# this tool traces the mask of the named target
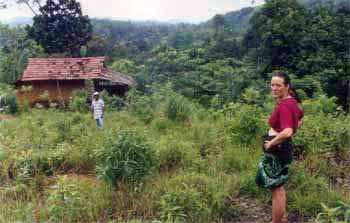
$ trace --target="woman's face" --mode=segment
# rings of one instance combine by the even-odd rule
[[[284,79],[280,77],[272,77],[271,82],[271,89],[272,97],[276,99],[282,99],[287,97],[288,95],[289,90],[289,86],[284,84]]]

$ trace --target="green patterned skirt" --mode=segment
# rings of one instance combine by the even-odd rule
[[[263,153],[259,162],[258,167],[256,178],[256,183],[259,187],[272,189],[273,188],[281,186],[287,182],[288,178],[288,170],[292,160],[292,146],[291,139],[271,149],[271,152],[265,152]],[[263,141],[266,141],[266,136],[265,138]],[[271,141],[271,136],[270,139]]]

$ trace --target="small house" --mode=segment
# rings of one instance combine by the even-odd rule
[[[48,101],[63,104],[68,103],[74,91],[80,89],[87,88],[91,91],[100,91],[105,90],[111,95],[123,96],[131,87],[135,85],[135,81],[130,76],[114,71],[108,70],[105,64],[105,57],[84,57],[80,58],[29,58],[28,64],[21,78],[16,82],[17,90],[17,98],[22,105],[26,100],[31,106],[44,101]]]

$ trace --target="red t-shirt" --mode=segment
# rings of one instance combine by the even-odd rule
[[[270,127],[274,129],[275,131],[280,132],[284,130],[286,128],[292,128],[294,133],[295,133],[298,127],[298,123],[303,117],[304,113],[302,109],[298,106],[298,102],[293,98],[288,98],[279,102],[275,108],[268,121]]]

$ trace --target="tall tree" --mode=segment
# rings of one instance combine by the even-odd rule
[[[84,45],[91,39],[92,33],[92,26],[88,17],[82,15],[80,3],[75,0],[48,0],[44,6],[40,7],[40,14],[33,18],[34,22],[32,26],[27,28],[27,32],[29,37],[34,39],[41,45],[47,53],[66,53],[72,56],[79,56],[80,48]]]
[[[224,27],[226,23],[225,19],[223,15],[218,14],[214,16],[212,20],[212,26],[214,30],[215,34],[218,34]]]
[[[331,88],[328,90],[334,92],[334,94],[338,96],[343,106],[350,112],[350,4],[347,2],[343,2],[345,3],[340,4],[336,13],[336,17],[335,21],[337,29],[337,34],[338,38],[336,42],[336,47],[335,51],[338,52],[338,61],[340,61],[337,67],[339,72],[338,76],[338,80],[335,84],[335,91]]]
[[[306,12],[304,8],[298,4],[296,0],[266,0],[266,3],[259,12],[255,14],[251,20],[251,26],[245,38],[246,47],[256,49],[255,55],[262,66],[258,69],[264,74],[274,69],[282,69],[280,68],[292,69],[296,69],[296,60],[301,50],[300,42],[306,34],[305,25],[305,20]]]
[[[19,78],[23,71],[27,63],[27,58],[32,57],[43,56],[43,49],[39,46],[32,40],[26,39],[26,35],[25,31],[23,27],[19,27],[11,28],[9,26],[0,24],[0,82],[10,84],[14,83]]]

